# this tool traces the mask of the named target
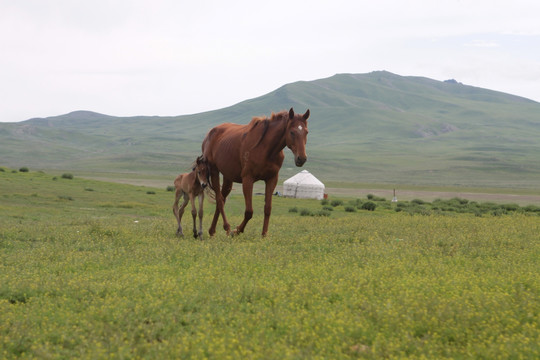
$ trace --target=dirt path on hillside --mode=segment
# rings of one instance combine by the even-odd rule
[[[448,199],[458,197],[479,202],[514,203],[521,206],[528,205],[536,205],[540,206],[540,195],[523,195],[509,194],[448,191],[431,191],[409,190],[402,190],[396,189],[396,196],[398,200],[407,201],[414,199],[419,199],[430,202],[436,199]],[[329,195],[330,198],[348,196],[363,198],[370,194],[390,200],[393,198],[393,190],[382,189],[326,188],[325,192]],[[92,177],[84,176],[95,180],[122,183],[139,186],[143,186],[159,188],[164,188],[174,185],[172,181],[145,179],[115,178],[97,177]],[[254,184],[254,193],[264,193],[264,182],[259,182]],[[241,194],[241,186],[238,184],[234,184],[232,194]],[[282,185],[278,185],[276,191],[282,191]]]

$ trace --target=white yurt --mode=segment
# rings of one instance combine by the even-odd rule
[[[283,196],[288,197],[298,198],[315,199],[320,200],[324,198],[324,194],[325,188],[324,184],[320,181],[307,170],[304,170],[283,182]]]

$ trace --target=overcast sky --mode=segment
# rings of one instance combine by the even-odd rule
[[[501,91],[540,101],[540,1],[464,0],[429,1],[383,0],[372,1],[316,0],[229,1],[139,0],[0,0],[0,121],[9,122],[64,114],[76,110],[89,110],[115,116],[153,115],[172,116],[214,110],[265,94],[287,83],[324,78],[339,73],[365,73],[384,69],[400,75],[424,76],[438,80],[454,79],[465,84]]]

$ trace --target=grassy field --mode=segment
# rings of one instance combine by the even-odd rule
[[[175,237],[176,224],[171,211],[173,194],[162,189],[117,184],[31,172],[23,173],[0,170],[0,358],[90,358],[160,358],[263,359],[432,358],[535,359],[540,357],[540,222],[536,208],[463,213],[458,209],[485,209],[487,205],[456,202],[454,211],[441,205],[416,202],[393,204],[370,199],[379,206],[373,211],[362,210],[353,205],[367,203],[367,199],[341,199],[344,203],[323,205],[318,201],[275,198],[268,238],[259,237],[262,225],[262,197],[255,196],[255,215],[243,235],[229,239],[222,230],[204,241]],[[234,194],[226,205],[231,224],[239,224],[243,210],[243,197]],[[204,224],[207,229],[214,205],[208,204]],[[191,227],[190,214],[185,214],[184,227]]]

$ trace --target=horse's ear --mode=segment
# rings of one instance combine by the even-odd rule
[[[294,111],[292,107],[291,108],[289,112],[289,119],[293,119],[294,117]]]
[[[304,121],[305,121],[309,118],[310,114],[310,110],[308,108],[307,110],[303,116]]]

